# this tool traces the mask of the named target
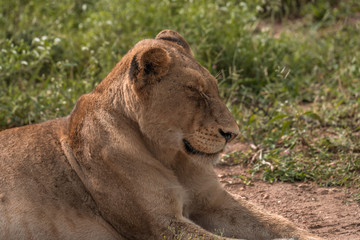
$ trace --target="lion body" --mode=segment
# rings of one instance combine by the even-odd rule
[[[253,239],[265,239],[297,237],[301,239],[320,239],[298,228],[284,218],[261,211],[244,200],[236,201],[221,187],[213,170],[213,165],[226,144],[236,136],[238,129],[235,121],[219,97],[216,80],[199,64],[194,60],[189,46],[179,34],[170,30],[165,30],[152,40],[144,40],[135,45],[106,78],[91,93],[81,96],[70,116],[41,123],[3,131],[0,134],[0,239],[174,239],[180,235],[186,239],[197,236],[207,239],[216,239],[214,232],[220,230],[225,237]]]
[[[61,137],[66,127],[67,119],[63,118],[42,123],[3,131],[0,135],[0,149],[2,149],[0,156],[0,167],[1,171],[0,182],[0,239],[100,239],[114,239],[111,226],[96,214],[96,206],[77,175],[68,163],[60,142]]]

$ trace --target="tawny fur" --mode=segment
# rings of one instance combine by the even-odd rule
[[[164,29],[156,38],[141,41],[130,50],[93,92],[82,96],[69,116],[33,125],[7,130],[0,132],[0,239],[140,239],[173,239],[181,235],[185,240],[199,235],[204,239],[220,239],[213,233],[222,232],[223,237],[254,240],[281,238],[321,239],[298,228],[284,218],[261,211],[246,201],[236,201],[221,187],[213,170],[213,165],[226,144],[239,132],[236,122],[220,99],[215,78],[195,60],[188,44],[178,33]]]

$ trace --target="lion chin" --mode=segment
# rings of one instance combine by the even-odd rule
[[[37,124],[7,130],[0,132],[0,239],[195,239],[273,239],[278,238],[321,239],[295,226],[284,218],[261,210],[244,200],[236,200],[222,188],[213,169],[213,160],[218,158],[224,147],[239,134],[238,127],[233,117],[219,97],[216,79],[196,61],[188,44],[180,34],[171,30],[164,30],[153,39],[146,39],[136,44],[121,60],[93,92],[81,96],[69,116]]]

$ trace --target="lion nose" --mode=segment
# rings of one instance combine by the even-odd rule
[[[239,134],[230,132],[225,132],[221,129],[219,129],[219,133],[224,137],[227,143],[233,140],[233,139]]]

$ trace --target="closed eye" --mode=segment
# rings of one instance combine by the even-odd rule
[[[190,90],[193,91],[197,91],[197,89],[196,89],[191,85],[187,85],[189,86],[185,86]]]
[[[192,92],[201,97],[201,99],[203,99],[206,105],[209,106],[209,102],[208,98],[209,99],[208,95],[196,88],[192,85],[187,85],[185,86],[184,84],[184,88],[185,87],[191,91]]]
[[[195,87],[192,85],[183,85],[184,88],[190,90],[192,92],[199,92],[199,90]]]

